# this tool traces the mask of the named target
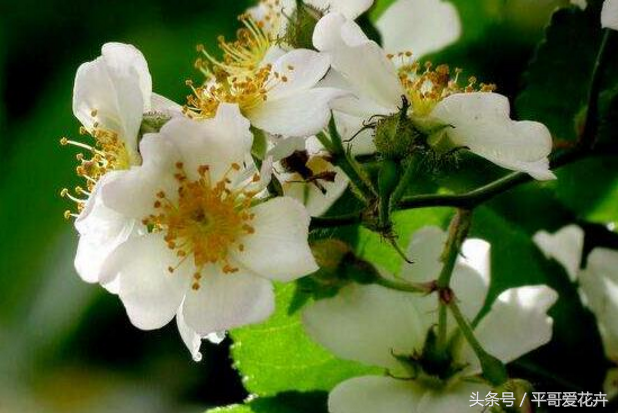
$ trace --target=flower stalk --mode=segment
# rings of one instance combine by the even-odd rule
[[[462,334],[473,350],[480,362],[484,377],[494,386],[500,386],[507,382],[508,376],[505,366],[501,361],[487,352],[476,338],[474,334],[471,326],[461,311],[455,299],[446,305],[451,312]]]

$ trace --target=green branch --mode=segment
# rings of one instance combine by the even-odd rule
[[[436,287],[438,291],[439,299],[438,342],[438,348],[442,351],[446,351],[447,341],[447,315],[446,306],[451,300],[450,283],[459,253],[469,231],[471,225],[472,213],[470,210],[458,209],[450,224],[448,238],[444,246],[441,258],[443,266],[436,282]]]
[[[505,365],[498,359],[487,352],[482,346],[475,336],[472,328],[457,304],[455,298],[447,305],[457,323],[462,334],[478,358],[480,362],[484,377],[495,386],[499,386],[503,384],[508,380],[508,376]]]

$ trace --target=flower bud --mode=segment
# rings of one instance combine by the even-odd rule
[[[314,29],[317,23],[323,15],[321,11],[309,5],[305,4],[301,1],[297,1],[297,6],[295,10],[289,18],[287,29],[284,38],[285,43],[296,49],[313,49],[313,35]]]
[[[171,118],[171,116],[164,114],[156,112],[144,113],[140,127],[138,137],[140,141],[144,134],[151,133],[158,133],[161,129]]]
[[[378,152],[386,159],[401,160],[410,156],[418,149],[423,146],[426,137],[421,131],[416,128],[413,122],[406,114],[409,104],[405,103],[399,113],[386,117],[381,118],[377,123],[375,127],[374,142]]]

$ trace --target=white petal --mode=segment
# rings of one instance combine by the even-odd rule
[[[223,274],[216,266],[209,266],[204,270],[199,290],[189,289],[184,304],[184,319],[189,327],[202,336],[227,330],[245,325],[263,321],[274,311],[274,295],[272,286],[270,281],[254,275],[242,269],[238,272],[231,274]]]
[[[368,364],[393,369],[400,369],[400,365],[393,355],[409,355],[421,350],[428,328],[434,321],[431,315],[420,314],[416,305],[419,297],[373,285],[368,286],[350,285],[341,290],[336,297],[320,300],[307,307],[303,313],[303,322],[309,335],[340,358],[359,361]]]
[[[174,318],[189,286],[190,278],[194,271],[189,259],[176,268],[172,274],[168,270],[169,266],[176,267],[180,260],[167,246],[162,233],[156,233],[130,239],[115,250],[106,263],[103,269],[104,277],[111,279],[117,276],[120,282],[119,289],[119,296],[125,307],[132,323],[137,327],[144,330],[156,329],[164,326]]]
[[[293,137],[291,138],[280,139],[275,142],[275,146],[270,150],[269,150],[267,155],[271,157],[273,162],[278,162],[285,158],[289,156],[296,151],[301,151],[305,149],[306,138],[302,137]]]
[[[369,129],[364,130],[360,132],[361,128],[363,127],[363,123],[366,118],[349,115],[343,112],[336,111],[332,113],[335,118],[338,131],[345,142],[350,146],[350,150],[353,155],[366,155],[375,153],[376,149],[373,139],[373,131]]]
[[[606,355],[611,359],[618,363],[618,325],[616,321],[618,317],[618,251],[602,248],[595,248],[588,257],[587,267],[579,274],[580,290],[586,301],[588,306],[595,315],[603,342]]]
[[[452,281],[451,285],[459,302],[462,311],[470,320],[474,319],[484,304],[489,285],[489,243],[479,239],[469,239],[464,242],[461,254],[453,271]],[[400,273],[401,277],[411,282],[429,282],[437,279],[443,266],[441,257],[447,238],[446,232],[437,227],[429,226],[422,228],[415,232],[405,254],[415,262],[411,264],[404,263]],[[419,305],[424,305],[426,315],[437,310],[437,301],[431,297],[418,297]],[[449,330],[454,330],[456,326],[453,321],[449,321]]]
[[[382,44],[387,53],[395,53],[407,51],[413,52],[414,58],[418,59],[425,55],[439,50],[457,41],[461,35],[461,22],[456,8],[452,3],[441,0],[396,0],[377,20],[376,25],[382,36]]]
[[[382,115],[389,115],[393,113],[394,109],[393,105],[389,103],[388,107],[381,106],[370,94],[365,93],[364,88],[364,84],[355,85],[346,79],[343,74],[333,69],[331,69],[323,79],[319,83],[319,87],[330,87],[350,91],[351,94],[334,100],[331,105],[334,111],[338,111],[352,116],[361,118],[353,132],[354,133],[359,130],[362,125],[363,121],[373,115],[379,114]],[[344,136],[343,131],[339,132]]]
[[[601,23],[603,28],[609,28],[614,30],[618,30],[618,0],[604,0],[601,16]]]
[[[239,241],[245,246],[242,252],[233,252],[233,257],[249,269],[262,276],[273,280],[290,281],[316,271],[318,267],[308,245],[308,228],[310,218],[306,210],[299,202],[288,197],[279,197],[253,207],[250,211],[256,215],[250,225],[256,230]]]
[[[275,100],[291,96],[299,92],[307,90],[313,87],[324,77],[330,66],[330,60],[327,55],[310,50],[302,49],[297,49],[289,52],[278,59],[273,66],[273,73],[277,73],[278,79],[273,77],[270,80],[277,83],[268,93],[268,100]],[[280,79],[283,76],[287,77],[285,82]]]
[[[322,180],[318,180],[319,185],[326,191],[325,193],[313,182],[304,182],[302,177],[294,173],[288,181],[282,181],[282,185],[284,194],[297,200],[303,204],[311,216],[320,216],[326,212],[339,198],[345,191],[348,185],[349,181],[343,170],[334,166],[319,156],[314,156],[309,159],[307,166],[315,175],[325,172],[335,172],[335,177],[334,182],[330,182]]]
[[[182,106],[163,96],[156,93],[152,93],[151,100],[151,111],[164,114],[171,117],[184,116],[182,112],[183,109]]]
[[[374,1],[372,0],[307,0],[306,3],[322,11],[335,12],[341,13],[347,18],[353,20],[355,19],[366,11],[373,5]]]
[[[73,98],[73,113],[88,130],[93,131],[95,122],[98,122],[98,127],[116,132],[125,143],[130,155],[134,160],[139,158],[137,154],[137,137],[144,111],[149,110],[150,106],[151,80],[145,60],[139,51],[133,46],[115,43],[108,43],[102,47],[102,55],[93,61],[82,64],[78,69],[75,80]],[[91,116],[96,109],[96,117]]]
[[[253,125],[270,133],[290,137],[305,137],[318,133],[328,124],[331,114],[330,102],[339,97],[344,96],[349,93],[343,90],[328,88],[315,88],[307,90],[300,91],[285,97],[267,101],[246,113]]]
[[[237,105],[227,104],[221,104],[218,108],[215,118],[198,121],[185,118],[175,118],[166,123],[161,130],[161,134],[165,135],[178,148],[188,176],[197,179],[198,175],[198,168],[203,165],[209,165],[211,179],[216,182],[223,178],[224,174],[230,170],[230,166],[235,163],[241,166],[252,146],[253,137],[250,131],[250,125],[248,120],[242,116]],[[232,179],[231,175],[227,176]]]
[[[395,112],[401,103],[401,96],[405,94],[394,66],[379,46],[365,36],[359,26],[338,13],[330,13],[322,18],[317,24],[314,33],[313,40],[315,47],[319,50],[327,53],[331,58],[331,64],[334,69],[341,73],[348,82],[353,85],[354,90],[368,96],[378,104]]]
[[[226,334],[223,330],[223,332],[215,332],[207,334],[204,338],[214,344],[219,344],[224,341],[225,337],[226,339]]]
[[[147,63],[142,53],[132,45],[120,43],[111,42],[102,45],[102,55],[106,61],[107,65],[115,71],[119,73],[127,72],[131,73],[135,72],[139,79],[139,86],[142,92],[144,99],[144,112],[150,110],[150,103],[149,99],[152,92],[152,82]]]
[[[571,281],[575,281],[580,268],[584,243],[584,232],[578,225],[569,225],[552,234],[545,231],[539,231],[532,237],[535,243],[547,258],[552,258],[559,262],[565,269]]]
[[[451,285],[457,297],[461,311],[469,320],[473,320],[477,317],[485,302],[489,287],[490,279],[490,244],[483,240],[477,239],[467,239],[462,246],[462,250],[453,273]],[[453,319],[449,326],[455,327],[456,325]]]
[[[202,355],[200,351],[201,344],[202,340],[201,336],[192,329],[187,325],[184,319],[183,311],[184,303],[182,304],[176,315],[177,326],[182,339],[184,343],[187,347],[194,361],[198,362],[202,360]]]
[[[424,413],[467,412],[474,412],[481,413],[486,411],[486,408],[481,406],[470,407],[472,403],[470,402],[471,396],[477,392],[482,399],[488,392],[492,390],[490,386],[480,383],[460,381],[453,385],[440,390],[427,391],[418,405],[418,411]]]
[[[401,277],[411,282],[428,282],[437,279],[443,265],[440,259],[447,238],[447,234],[438,227],[428,226],[420,229],[414,233],[407,250],[406,254],[414,263],[412,264],[404,263],[400,273]]]
[[[454,145],[467,147],[473,152],[504,168],[525,172],[540,180],[555,179],[554,175],[549,169],[549,163],[547,157],[550,153],[552,148],[552,140],[548,129],[541,123],[529,121],[514,121],[509,118],[509,104],[507,98],[496,93],[475,92],[455,94],[448,97],[441,101],[431,113],[431,117],[446,125],[446,133]]]
[[[525,286],[527,287],[513,288],[508,290],[499,295],[488,314],[481,320],[475,330],[476,337],[487,351],[505,363],[512,361],[529,352],[551,341],[553,320],[546,314],[556,301],[558,297],[557,293],[549,287],[543,286]],[[468,364],[471,372],[480,372],[479,362],[470,346],[465,341],[457,357],[460,361]]]
[[[123,214],[141,221],[155,211],[153,204],[156,200],[156,193],[163,190],[170,200],[177,196],[177,183],[172,176],[175,171],[175,163],[181,159],[177,149],[165,135],[159,134],[145,134],[140,143],[140,150],[144,163],[140,166],[134,166],[130,170],[117,172],[118,176],[101,189],[104,203],[111,208]]]
[[[418,404],[426,390],[412,381],[394,379],[389,377],[371,376],[351,378],[340,384],[331,391],[328,402],[328,409],[330,413],[426,413],[418,408]]]
[[[75,222],[75,226],[80,235],[78,247],[75,259],[75,267],[78,273],[84,281],[92,283],[99,282],[101,269],[107,258],[115,248],[124,242],[132,235],[137,235],[142,224],[135,220],[122,215],[109,208],[103,203],[100,188],[117,176],[115,172],[110,172],[102,177],[96,185],[87,203],[85,208]]]

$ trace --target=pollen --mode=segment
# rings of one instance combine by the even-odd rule
[[[179,260],[175,266],[168,269],[171,274],[187,259],[192,259],[197,269],[193,276],[192,289],[198,291],[204,268],[210,264],[218,265],[223,273],[230,274],[237,272],[238,268],[230,261],[230,251],[243,251],[245,247],[241,242],[244,237],[255,232],[252,222],[254,215],[249,212],[255,192],[248,190],[246,186],[239,188],[231,188],[229,173],[240,167],[233,163],[226,174],[217,182],[212,182],[210,169],[207,164],[198,167],[198,179],[193,180],[189,179],[182,164],[178,162],[176,178],[178,186],[178,197],[172,201],[164,192],[157,193],[154,200],[155,212],[143,220],[156,231],[163,232],[168,248],[174,251]]]
[[[459,79],[463,69],[456,68],[452,73],[448,65],[439,65],[434,68],[432,62],[426,62],[423,66],[412,60],[413,53],[408,51],[386,55],[391,60],[399,60],[398,75],[416,116],[426,116],[432,111],[439,101],[455,93],[467,93],[479,91],[486,92],[493,92],[497,87],[493,84],[477,83],[477,79],[473,77],[468,78],[467,84],[462,86]]]
[[[238,17],[244,26],[238,31],[236,40],[228,41],[223,37],[219,37],[218,42],[223,57],[218,60],[207,52],[203,45],[198,45],[197,50],[202,56],[195,61],[195,66],[205,77],[204,83],[196,87],[191,80],[186,82],[193,92],[187,98],[187,104],[184,112],[191,118],[211,118],[215,115],[219,105],[223,103],[237,104],[244,113],[260,105],[267,100],[269,91],[279,83],[288,79],[287,72],[291,72],[295,68],[291,67],[285,68],[284,73],[279,73],[274,70],[271,64],[265,64],[264,59],[268,51],[275,41],[271,33],[265,29],[265,25],[256,21],[250,16],[246,14]]]
[[[124,143],[115,132],[101,127],[97,119],[98,109],[92,109],[90,114],[93,119],[93,127],[89,130],[84,127],[80,127],[80,135],[86,139],[72,140],[65,137],[60,139],[60,145],[65,146],[71,145],[83,151],[76,154],[77,165],[76,174],[85,180],[85,187],[76,187],[73,193],[65,187],[59,195],[76,203],[77,213],[65,212],[65,218],[76,217],[83,209],[87,200],[79,197],[84,195],[89,196],[99,179],[106,173],[113,170],[129,169],[131,162],[130,156]]]

